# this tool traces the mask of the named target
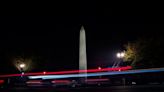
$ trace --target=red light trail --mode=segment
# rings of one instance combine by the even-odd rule
[[[64,71],[50,72],[43,72],[29,73],[24,73],[23,76],[38,75],[53,75],[68,74],[83,73],[87,72],[88,73],[100,72],[109,71],[117,71],[121,70],[122,71],[132,69],[132,67],[131,66],[127,66],[125,67],[121,67],[113,68],[109,68],[95,69],[82,70],[78,70]],[[10,74],[6,75],[0,75],[0,77],[11,77],[22,76],[22,74]]]

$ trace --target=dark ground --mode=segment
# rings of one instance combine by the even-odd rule
[[[1,89],[0,92],[164,92],[164,85],[138,85],[136,86],[119,86],[103,87],[94,87],[78,88],[35,88],[37,87],[33,88],[20,88],[22,87],[18,88],[19,87],[15,88]]]

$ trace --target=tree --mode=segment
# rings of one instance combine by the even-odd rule
[[[134,42],[130,42],[127,44],[125,46],[126,51],[124,52],[126,53],[124,59],[125,62],[127,62],[135,68],[149,68],[160,67],[164,67],[164,63],[163,63],[161,58],[162,56],[163,50],[164,52],[163,45],[163,38],[159,37],[151,37],[147,38],[141,38],[137,40]]]
[[[12,58],[12,60],[16,68],[20,71],[20,66],[18,66],[22,63],[23,63],[27,66],[25,68],[24,66],[24,71],[27,71],[25,72],[30,71],[34,68],[34,58],[32,57],[27,57],[29,58],[20,56],[16,56]]]
[[[25,73],[26,72],[28,72],[37,70],[37,68],[44,67],[39,64],[43,63],[39,61],[41,61],[41,57],[38,55],[31,54],[29,55],[23,53],[23,52],[20,54],[13,54],[9,56],[10,61],[12,64],[13,65],[14,65],[17,70],[20,70],[19,66],[22,62],[23,63],[27,66],[24,68]]]
[[[137,53],[136,50],[135,44],[133,43],[128,43],[126,46],[125,44],[126,52],[124,59],[123,57],[124,61],[130,62],[134,61],[136,53]]]

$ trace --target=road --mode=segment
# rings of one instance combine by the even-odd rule
[[[118,86],[102,87],[87,87],[83,88],[85,87],[81,88],[51,88],[46,87],[42,88],[44,87],[38,88],[37,87],[31,88],[25,88],[21,87],[11,88],[2,89],[1,87],[0,92],[164,92],[164,85],[138,85],[136,86]]]

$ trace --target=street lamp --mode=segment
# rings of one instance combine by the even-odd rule
[[[120,53],[117,53],[116,57],[117,55],[117,58],[119,58],[121,57]]]
[[[124,59],[125,53],[126,52],[119,52],[118,54],[117,52],[117,56],[116,54],[117,58],[122,59],[117,63],[117,67],[119,65],[122,60],[123,57]],[[122,82],[125,87],[126,82],[126,78],[124,77],[123,76],[122,81]],[[118,70],[121,71],[121,69]]]
[[[120,53],[121,58],[123,58],[125,55],[125,53],[123,52]]]
[[[98,69],[99,70],[103,69],[99,66]],[[101,78],[101,76],[98,77]]]
[[[23,63],[18,66],[23,69],[25,66],[25,64]]]
[[[116,57],[120,59],[120,61],[114,63],[112,67],[118,67],[121,62],[121,60],[125,55],[125,53],[123,52],[118,52],[116,55]]]
[[[27,66],[23,63],[19,64],[19,65],[21,73],[21,76],[24,75],[24,69],[22,69],[26,67]]]
[[[101,70],[101,67],[98,67],[98,70]]]
[[[124,52],[121,52],[117,53],[116,57],[117,55],[117,58],[122,58],[126,55],[125,54]]]
[[[46,73],[46,71],[43,71],[44,76]]]

